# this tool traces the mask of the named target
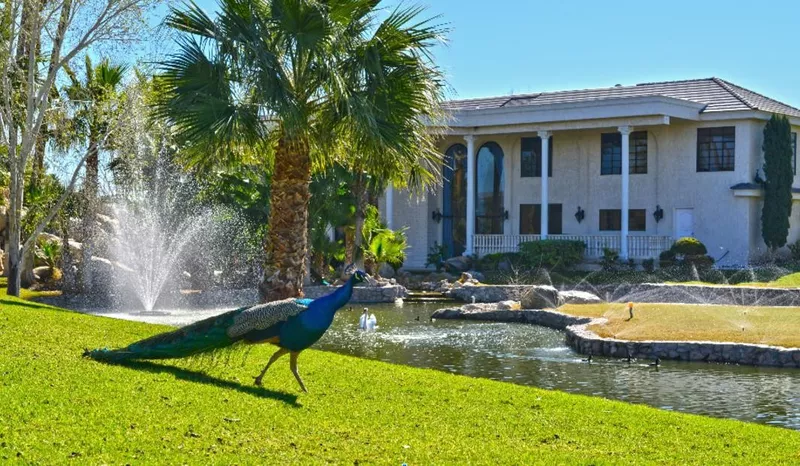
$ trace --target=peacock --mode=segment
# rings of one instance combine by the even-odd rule
[[[297,368],[298,355],[321,338],[331,325],[336,312],[350,300],[354,285],[370,278],[361,270],[354,270],[346,283],[328,295],[313,300],[291,298],[233,310],[195,323],[170,332],[164,333],[133,343],[126,347],[112,350],[105,348],[85,351],[84,356],[95,360],[113,363],[131,360],[181,358],[222,349],[240,342],[252,344],[259,343],[271,343],[279,348],[272,356],[260,374],[254,378],[255,384],[261,386],[263,378],[270,366],[281,357],[289,352],[291,370],[302,390],[308,392]]]

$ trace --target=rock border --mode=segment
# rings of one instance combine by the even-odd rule
[[[391,303],[399,299],[405,298],[408,294],[407,289],[401,285],[395,284],[396,285],[374,286],[354,286],[353,293],[349,303]],[[339,287],[322,285],[320,286],[308,286],[304,287],[304,293],[306,298],[315,299],[328,294]]]
[[[643,283],[636,284],[600,285],[596,286],[584,284],[573,288],[567,287],[558,289],[562,293],[576,291],[591,292],[607,302],[615,302],[630,301],[646,303],[707,304],[751,306],[800,306],[800,288],[751,287],[723,285],[703,285]],[[508,300],[520,301],[528,290],[539,285],[506,285],[466,284],[446,291],[446,295],[461,302],[471,302],[473,295],[476,302],[496,302]]]
[[[580,354],[621,358],[656,359],[737,364],[765,367],[800,368],[800,348],[788,348],[768,345],[726,342],[678,341],[635,341],[601,337],[587,328],[592,325],[606,323],[606,318],[595,318],[577,317],[551,310],[511,310],[467,311],[460,308],[447,308],[435,311],[431,318],[471,320],[533,324],[565,331],[567,346]]]

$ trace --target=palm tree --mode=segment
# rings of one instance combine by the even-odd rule
[[[88,53],[85,58],[85,76],[82,82],[69,66],[65,66],[66,73],[70,80],[70,84],[64,88],[64,92],[74,108],[74,115],[69,119],[67,135],[62,136],[68,145],[85,143],[88,151],[83,189],[85,204],[83,223],[84,245],[83,243],[82,279],[84,291],[90,291],[92,280],[91,257],[94,249],[95,225],[98,192],[99,152],[111,148],[112,138],[107,137],[108,129],[117,109],[114,103],[119,96],[119,90],[127,70],[125,65],[112,65],[108,59],[103,60],[95,67]]]
[[[380,12],[377,0],[220,0],[220,13],[214,21],[192,2],[183,9],[172,9],[165,23],[181,32],[177,52],[161,65],[165,97],[157,113],[169,119],[185,146],[186,163],[197,168],[237,162],[244,158],[268,158],[273,166],[269,229],[265,244],[267,257],[261,289],[264,300],[301,296],[307,243],[309,187],[312,172],[339,162],[346,166],[358,159],[366,169],[399,172],[412,165],[424,168],[415,175],[402,179],[403,184],[419,190],[437,173],[442,161],[425,123],[438,120],[444,84],[439,68],[432,62],[432,49],[445,31],[430,21],[419,19],[422,9],[410,6]]]

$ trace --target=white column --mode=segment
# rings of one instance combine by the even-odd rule
[[[386,210],[385,217],[386,225],[388,229],[393,229],[393,185],[390,181],[385,191]]]
[[[465,255],[471,255],[474,253],[473,246],[475,227],[475,211],[476,181],[475,177],[476,169],[475,137],[471,134],[463,137],[467,144],[467,167],[466,174],[467,178],[466,221],[466,240]]]
[[[547,239],[548,235],[549,195],[549,143],[550,131],[539,131],[538,134],[541,140],[541,158],[542,162],[541,175],[541,234],[541,239]]]
[[[620,254],[620,258],[624,260],[628,260],[628,244],[629,222],[629,163],[630,159],[629,154],[629,136],[632,129],[628,126],[622,126],[618,128],[621,135],[621,192],[621,232],[620,243],[621,249]]]

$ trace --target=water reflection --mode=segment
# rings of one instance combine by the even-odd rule
[[[536,326],[458,321],[430,321],[429,316],[441,304],[370,305],[370,312],[376,315],[379,326],[375,333],[357,330],[361,307],[339,311],[331,329],[315,347],[349,355],[485,378],[651,405],[664,409],[778,425],[800,430],[800,371],[695,363],[663,362],[658,370],[649,366],[649,361],[635,361],[630,364],[624,360],[595,358],[591,364],[582,361],[582,357],[564,346],[563,332]]]

